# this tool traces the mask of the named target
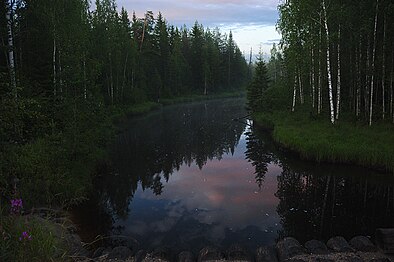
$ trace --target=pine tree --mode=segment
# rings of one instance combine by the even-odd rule
[[[261,53],[257,61],[253,78],[247,89],[247,94],[248,102],[247,107],[249,111],[255,112],[261,110],[264,93],[268,88],[269,81],[268,78],[268,72]]]

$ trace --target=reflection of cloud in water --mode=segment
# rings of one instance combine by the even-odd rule
[[[150,229],[156,229],[161,232],[176,224],[176,219],[187,213],[193,215],[200,223],[210,225],[214,224],[215,237],[224,236],[225,227],[235,230],[240,230],[250,225],[255,225],[263,231],[278,224],[279,218],[275,210],[279,200],[274,196],[277,184],[276,177],[281,169],[274,165],[270,165],[262,190],[257,187],[254,178],[254,168],[244,159],[245,145],[245,140],[242,139],[233,156],[228,154],[223,156],[222,161],[214,160],[206,164],[201,171],[194,163],[190,167],[184,165],[172,175],[162,194],[158,196],[153,195],[149,190],[143,191],[139,189],[136,194],[139,198],[149,200],[160,199],[164,201],[171,201],[172,204],[166,206],[164,215],[155,219],[162,220],[152,225]]]

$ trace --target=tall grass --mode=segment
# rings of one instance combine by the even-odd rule
[[[59,237],[55,237],[55,228],[49,221],[31,216],[2,216],[0,219],[0,261],[66,261],[66,248]],[[21,238],[23,232],[27,232],[31,238],[30,240]]]
[[[319,119],[312,119],[304,114],[298,113],[292,113],[281,111],[277,111],[270,114],[257,114],[255,118],[258,124],[265,126],[269,123],[273,126],[273,136],[274,140],[286,148],[299,153],[304,158],[319,161],[326,161],[338,163],[352,163],[368,167],[381,168],[394,172],[394,125],[387,123],[377,123],[371,127],[355,122],[339,122],[333,126],[327,121]]]

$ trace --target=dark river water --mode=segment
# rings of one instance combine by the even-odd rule
[[[250,120],[242,118],[246,115],[244,99],[226,99],[165,107],[144,117],[130,119],[111,147],[108,161],[102,164],[91,201],[74,210],[74,219],[81,229],[81,236],[89,243],[97,235],[122,235],[134,238],[141,248],[149,251],[164,246],[175,252],[186,250],[197,251],[208,244],[225,248],[237,242],[250,250],[260,245],[271,245],[284,236],[294,236],[302,242],[312,239],[326,240],[334,235],[341,235],[348,239],[356,235],[373,236],[377,227],[394,227],[394,179],[392,174],[370,170],[356,166],[318,163],[301,160],[295,155],[280,149],[271,140],[269,135],[255,128]]]

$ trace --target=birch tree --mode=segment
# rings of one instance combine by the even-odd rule
[[[8,47],[7,45],[8,53],[8,65],[10,78],[10,82],[13,95],[16,100],[18,95],[17,96],[16,76],[15,61],[14,48],[13,27],[14,23],[13,22],[14,10],[15,4],[15,0],[6,0],[6,17],[7,29]]]
[[[323,20],[325,31],[325,36],[327,48],[326,53],[327,72],[328,84],[329,97],[330,109],[330,119],[332,124],[336,123],[335,122],[335,119],[333,95],[332,76],[330,57],[330,41],[328,25],[327,17],[327,13],[325,1],[324,0],[322,1],[323,15]]]

